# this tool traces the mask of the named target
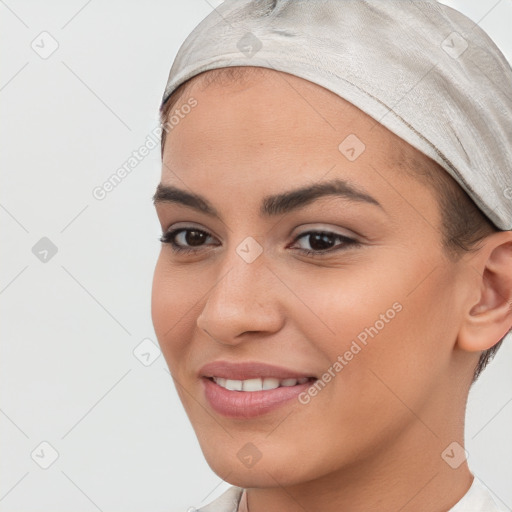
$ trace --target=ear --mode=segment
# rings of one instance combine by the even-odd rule
[[[468,261],[468,271],[474,273],[470,278],[475,288],[475,292],[467,302],[467,310],[458,337],[458,346],[464,350],[472,352],[487,350],[499,342],[512,326],[512,231],[501,231],[488,236],[484,240],[481,246]]]

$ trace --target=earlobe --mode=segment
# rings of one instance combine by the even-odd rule
[[[468,310],[458,335],[458,346],[464,350],[472,352],[488,350],[501,340],[512,327],[512,231],[502,231],[487,237],[484,243],[470,263],[470,268],[476,275],[475,286],[480,286],[476,301],[468,304]]]

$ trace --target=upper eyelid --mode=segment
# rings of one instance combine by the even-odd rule
[[[305,230],[292,235],[293,241],[294,242],[301,238],[314,233],[323,233],[328,235],[332,235],[335,237],[344,238],[348,240],[358,241],[358,237],[354,235],[350,234],[339,233],[331,229],[325,228],[305,228]],[[218,238],[206,229],[205,229],[194,226],[180,226],[164,231],[163,236],[167,236],[173,239],[179,234],[183,232],[196,230],[203,233],[212,238]]]
[[[349,229],[349,233],[342,233],[335,231],[336,228],[318,227],[310,227],[308,228],[301,228],[301,231],[292,236],[303,235],[310,232],[324,232],[337,235],[342,236],[349,238],[359,236]],[[181,230],[195,230],[203,232],[211,236],[216,237],[216,235],[212,234],[210,230],[191,224],[193,225],[187,225],[174,227],[162,230],[162,234],[166,235],[165,234],[177,232]]]

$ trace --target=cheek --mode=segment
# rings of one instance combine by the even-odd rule
[[[338,390],[345,386],[352,391],[356,402],[352,403],[356,421],[364,421],[364,417],[378,417],[385,423],[393,424],[403,411],[401,400],[415,411],[419,411],[434,394],[437,387],[443,380],[445,371],[449,363],[457,331],[456,315],[450,278],[445,271],[439,268],[431,274],[422,267],[415,269],[410,267],[395,275],[388,271],[385,280],[373,281],[375,288],[369,289],[351,311],[344,311],[348,336],[342,336],[344,350],[349,351],[353,340],[362,348],[352,359],[343,370],[343,378],[338,381]],[[342,320],[339,321],[340,333],[343,328]],[[360,343],[361,336],[365,343]]]
[[[294,291],[298,297],[303,297],[308,309],[301,303],[294,315],[305,338],[315,345],[315,349],[323,355],[319,361],[324,361],[324,372],[342,356],[342,368],[338,364],[336,373],[344,376],[335,380],[339,386],[352,389],[368,389],[371,385],[383,387],[371,372],[381,375],[406,393],[411,382],[434,386],[436,376],[449,361],[452,345],[456,335],[455,309],[448,271],[429,263],[425,264],[418,258],[415,264],[393,265],[365,266],[364,271],[345,272],[339,269],[336,278],[320,273],[311,275],[308,283],[295,281]],[[333,393],[336,385],[331,388]]]
[[[190,325],[190,321],[187,322],[188,315],[194,315],[194,306],[198,300],[197,289],[193,284],[187,285],[183,284],[184,275],[167,264],[163,250],[156,265],[153,278],[151,302],[151,312],[154,329],[159,343],[170,370],[174,373],[174,368],[185,355],[189,349],[191,336],[186,330]]]
[[[158,340],[162,342],[164,332],[170,327],[169,316],[173,310],[172,307],[172,298],[165,274],[164,267],[162,260],[162,254],[160,254],[156,265],[153,277],[151,301],[151,310],[152,320]]]
[[[305,334],[304,338],[310,340],[332,361],[339,355],[350,349],[352,342],[357,341],[362,347],[369,346],[370,340],[383,337],[393,323],[397,322],[400,316],[404,316],[404,294],[399,280],[388,272],[383,272],[381,268],[372,268],[368,265],[354,265],[353,268],[327,270],[321,268],[319,272],[311,273],[307,281],[290,275],[288,281],[293,282],[293,289],[296,296],[301,299],[294,314],[294,321],[301,322],[301,329]]]
[[[432,397],[450,357],[451,347],[450,340],[454,335],[452,297],[448,276],[441,271],[432,274],[419,286],[415,286],[430,272],[421,267],[405,266],[398,271],[389,266],[387,272],[370,270],[354,279],[347,275],[345,279],[338,279],[336,284],[312,280],[309,287],[318,291],[308,296],[320,318],[310,314],[301,320],[306,339],[311,340],[322,355],[319,361],[324,361],[323,374],[326,384],[301,411],[300,419],[294,427],[300,433],[300,423],[306,420],[323,433],[313,439],[304,434],[304,444],[310,447],[317,442],[316,450],[326,449],[322,439],[329,439],[330,449],[337,453],[348,452],[344,443],[347,438],[353,439],[354,456],[366,447],[370,450],[376,441],[392,436],[413,418],[408,407],[415,411],[421,411],[427,401]],[[363,437],[356,432],[366,432]]]

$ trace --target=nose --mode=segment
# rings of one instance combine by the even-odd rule
[[[248,264],[236,255],[230,261],[230,265],[222,267],[222,273],[208,294],[203,308],[197,319],[197,326],[216,342],[226,345],[236,345],[246,340],[248,333],[258,333],[261,337],[276,332],[281,328],[282,318],[277,300],[279,285],[279,281],[263,262],[257,260]]]

